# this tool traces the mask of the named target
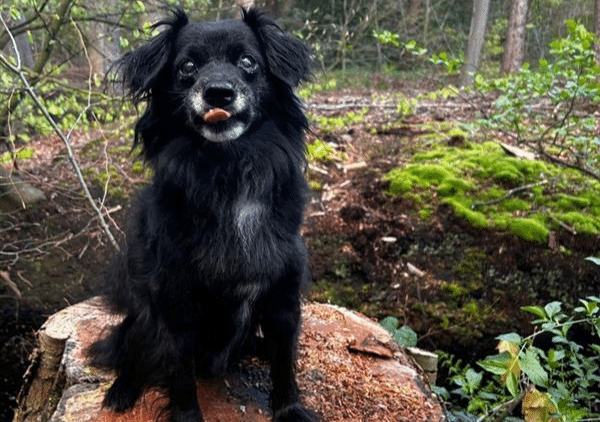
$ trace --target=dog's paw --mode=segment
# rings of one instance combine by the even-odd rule
[[[117,378],[106,394],[102,406],[120,413],[125,411],[133,407],[137,401],[137,400],[140,395],[140,391],[127,385],[118,378]]]
[[[319,417],[313,412],[308,409],[297,403],[279,410],[275,413],[273,418],[273,422],[320,422]]]

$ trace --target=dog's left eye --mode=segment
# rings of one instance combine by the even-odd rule
[[[196,70],[196,65],[190,60],[188,60],[183,63],[179,68],[179,72],[181,75],[185,77],[190,76],[194,74]]]
[[[255,72],[254,71],[258,68],[258,64],[255,58],[249,55],[242,55],[239,60],[238,65],[245,71],[249,73]]]

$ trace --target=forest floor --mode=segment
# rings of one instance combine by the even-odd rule
[[[309,300],[329,302],[355,309],[377,319],[393,314],[419,334],[419,346],[430,351],[443,350],[469,362],[493,352],[498,334],[516,331],[527,335],[533,331],[529,317],[519,307],[559,300],[568,305],[588,295],[597,294],[600,270],[584,259],[600,251],[599,236],[577,234],[568,230],[554,230],[551,245],[523,240],[513,234],[488,228],[475,228],[442,203],[424,218],[421,205],[408,197],[388,195],[384,175],[392,169],[406,164],[424,136],[433,130],[428,122],[467,122],[477,117],[478,110],[465,102],[445,99],[422,101],[413,113],[400,119],[396,107],[385,100],[391,91],[376,93],[371,90],[339,90],[311,95],[307,109],[314,123],[308,142],[313,143],[318,138],[332,148],[325,156],[310,163],[307,173],[312,190],[302,235],[310,252],[313,282],[307,294]],[[13,404],[28,357],[34,343],[34,332],[49,314],[93,294],[113,251],[82,195],[58,137],[35,140],[35,157],[19,164],[26,180],[46,193],[48,201],[27,210],[0,210],[0,355],[0,402],[0,422],[10,421],[8,407]],[[72,141],[95,198],[102,198],[114,233],[121,239],[129,196],[147,181],[146,172],[129,154],[129,136],[122,130],[101,130],[73,135]],[[396,84],[390,89],[411,98],[426,90],[427,86]],[[468,140],[442,131],[436,142],[459,144]],[[351,110],[356,118],[347,118]]]

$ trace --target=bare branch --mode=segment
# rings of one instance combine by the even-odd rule
[[[6,68],[17,75],[25,88],[26,93],[30,96],[34,103],[39,109],[65,146],[69,160],[73,168],[87,199],[99,220],[100,225],[108,237],[115,249],[119,250],[118,244],[105,220],[102,212],[92,197],[74,153],[70,140],[70,134],[65,135],[50,114],[33,89],[23,71],[19,55],[17,53],[17,64],[13,65],[4,55],[0,54],[0,63]],[[4,20],[0,15],[0,20],[11,38],[11,43],[16,43]]]

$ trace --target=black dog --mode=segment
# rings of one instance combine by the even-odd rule
[[[116,370],[118,377],[105,396],[104,405],[120,412],[132,407],[146,388],[154,385],[168,394],[172,422],[198,422],[204,420],[197,402],[195,378],[221,374],[240,357],[259,329],[263,333],[265,350],[271,363],[273,389],[271,400],[275,422],[316,421],[317,417],[301,405],[293,370],[300,314],[300,290],[307,277],[307,254],[299,234],[307,186],[303,177],[304,152],[303,135],[308,123],[293,90],[309,73],[310,53],[303,43],[280,30],[274,22],[254,10],[244,11],[242,19],[191,24],[183,11],[174,11],[172,19],[159,23],[167,28],[145,45],[124,56],[119,63],[124,82],[135,101],[147,100],[147,107],[136,126],[136,142],[141,144],[144,156],[156,172],[152,184],[142,192],[133,215],[127,243],[109,275],[108,303],[114,311],[125,314],[125,320],[89,349],[92,365]]]

